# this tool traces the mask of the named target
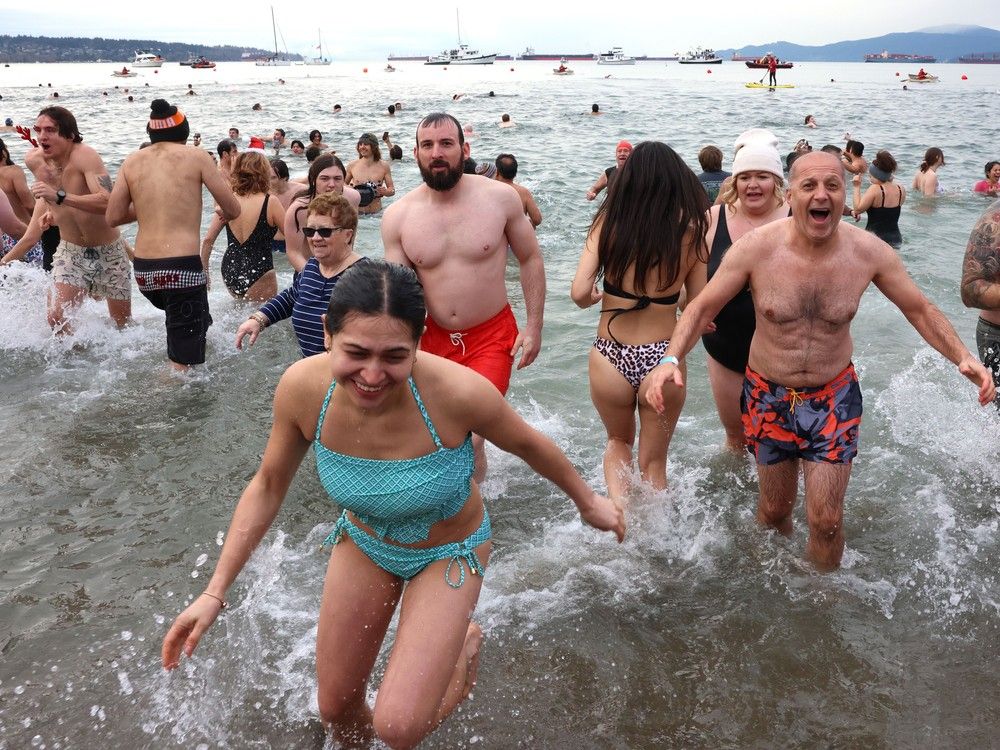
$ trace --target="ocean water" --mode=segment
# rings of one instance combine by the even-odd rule
[[[794,537],[785,540],[756,527],[753,467],[724,453],[700,347],[690,355],[688,399],[671,450],[668,491],[645,493],[629,507],[624,545],[581,526],[569,501],[512,457],[494,450],[484,493],[494,521],[495,548],[476,616],[486,633],[476,694],[424,743],[428,748],[867,747],[988,747],[1000,737],[1000,584],[1000,458],[997,414],[978,407],[972,386],[921,340],[892,305],[873,289],[864,297],[852,330],[867,410],[845,509],[847,547],[842,570],[821,576],[803,561],[804,515],[798,508]],[[158,664],[164,630],[211,574],[235,501],[256,468],[267,438],[274,385],[298,351],[289,325],[271,327],[248,353],[234,350],[234,331],[249,309],[227,298],[215,264],[208,365],[182,380],[165,373],[163,314],[134,293],[135,327],[113,331],[102,304],[86,302],[73,340],[55,340],[45,322],[46,277],[35,269],[12,269],[0,283],[0,732],[0,747],[323,747],[315,696],[314,643],[325,556],[315,550],[336,517],[307,458],[271,531],[228,595],[233,604],[180,669],[168,676]],[[667,141],[696,169],[698,148],[716,142],[731,161],[733,140],[746,127],[770,127],[787,152],[798,138],[842,145],[845,133],[896,155],[907,188],[927,146],[945,150],[942,198],[908,198],[902,214],[902,257],[917,282],[973,348],[976,313],[962,308],[957,292],[967,234],[989,202],[968,192],[986,161],[1000,157],[1000,66],[929,65],[943,81],[903,91],[893,65],[804,64],[778,75],[798,88],[771,92],[743,88],[762,74],[731,62],[710,69],[649,62],[625,69],[571,62],[576,76],[555,77],[550,63],[498,63],[490,68],[436,68],[375,62],[271,69],[233,63],[200,72],[170,64],[125,81],[109,77],[114,64],[0,67],[0,116],[30,124],[55,90],[113,173],[142,139],[150,99],[161,96],[179,104],[210,148],[235,124],[246,136],[284,127],[292,139],[318,127],[342,156],[350,156],[359,133],[388,131],[408,154],[392,167],[399,196],[420,182],[410,151],[416,122],[429,111],[446,109],[474,127],[473,158],[513,151],[545,217],[538,233],[549,279],[543,347],[538,362],[514,375],[509,400],[529,422],[555,439],[587,478],[600,487],[604,431],[589,399],[586,361],[598,313],[575,309],[567,292],[595,205],[583,197],[621,139]],[[357,248],[380,257],[379,217],[363,217]],[[515,265],[508,282],[516,314],[523,310]],[[496,128],[501,113],[510,112],[518,128]],[[26,145],[5,134],[16,160]],[[383,113],[397,99],[405,108],[393,119]],[[807,131],[801,121],[811,112],[821,127]],[[279,260],[279,282],[290,281],[289,267]],[[597,101],[605,116],[586,115]]]

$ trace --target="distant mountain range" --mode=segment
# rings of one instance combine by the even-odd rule
[[[273,51],[246,47],[197,45],[163,42],[145,39],[120,39],[0,35],[0,63],[69,62],[93,62],[99,60],[127,63],[132,62],[135,50],[145,50],[162,55],[168,61],[179,62],[201,54],[214,61],[238,61],[244,58],[244,52],[263,57],[273,55]],[[301,60],[300,55],[289,54],[288,59]]]
[[[762,55],[770,51],[781,59],[796,61],[862,62],[865,54],[878,54],[884,50],[893,53],[925,55],[933,56],[940,62],[952,61],[962,56],[974,53],[1000,53],[1000,31],[980,26],[962,26],[955,25],[928,28],[913,32],[889,34],[865,39],[845,41],[819,46],[805,46],[783,41],[777,41],[761,45],[750,45],[735,49],[715,50],[723,59],[727,59],[735,52],[746,55]]]

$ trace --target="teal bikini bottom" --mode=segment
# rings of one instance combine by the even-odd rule
[[[429,565],[439,560],[449,559],[449,563],[445,571],[445,581],[453,588],[461,588],[465,579],[464,560],[472,575],[483,575],[485,570],[476,553],[476,547],[491,539],[491,526],[488,513],[484,507],[483,520],[479,528],[463,541],[426,548],[411,548],[388,543],[370,534],[350,520],[346,511],[342,513],[333,530],[324,541],[323,546],[335,545],[345,532],[362,552],[377,565],[388,572],[405,580],[411,579]],[[456,564],[458,569],[458,581],[454,581],[453,568]]]

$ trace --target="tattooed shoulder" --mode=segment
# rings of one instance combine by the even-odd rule
[[[108,192],[112,192],[113,184],[111,177],[107,174],[103,174],[98,177],[97,181],[101,188]]]

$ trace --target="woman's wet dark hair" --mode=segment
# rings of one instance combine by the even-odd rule
[[[888,150],[879,150],[872,162],[875,167],[887,173],[891,174],[895,172],[897,168],[897,162]]]
[[[926,150],[924,159],[920,166],[920,172],[925,172],[935,163],[939,161],[944,162],[944,155],[942,150],[938,147],[931,147]]]
[[[309,134],[309,140],[312,141],[316,135],[318,140],[322,141],[322,133],[317,129],[313,129]]]
[[[988,178],[993,167],[1000,164],[1000,162],[994,160],[986,163],[984,171],[987,178]],[[2,148],[2,140],[0,140],[0,148]]]
[[[333,290],[326,315],[325,330],[333,336],[341,331],[349,318],[354,315],[378,315],[385,314],[404,323],[411,331],[414,342],[419,341],[425,325],[426,311],[422,286],[413,270],[405,266],[377,259],[355,264],[345,271]]]
[[[655,268],[658,276],[657,289],[665,289],[676,283],[680,274],[686,241],[693,239],[698,259],[708,262],[704,239],[708,226],[708,198],[697,177],[672,148],[660,142],[648,141],[637,145],[610,185],[607,197],[595,215],[589,231],[598,230],[598,274],[620,288],[628,268],[634,267],[634,286],[638,294],[647,295],[655,291],[644,288],[650,272]]]

